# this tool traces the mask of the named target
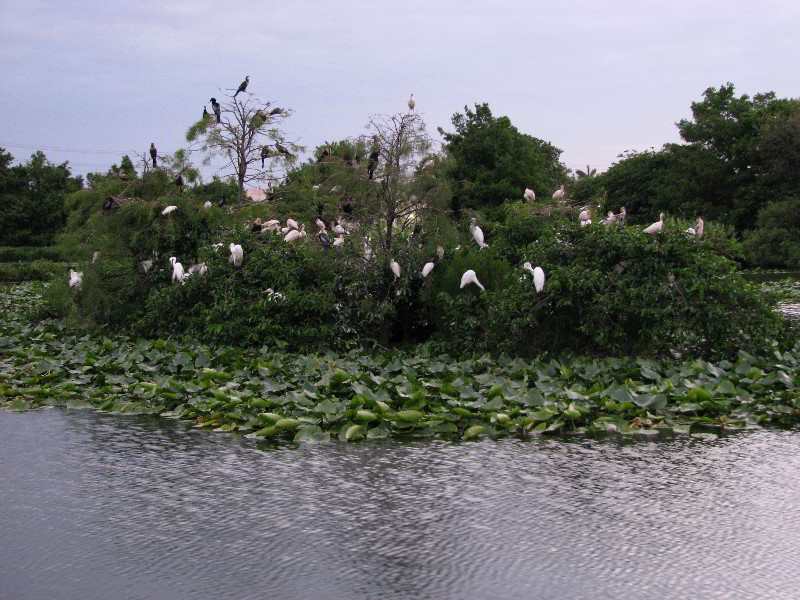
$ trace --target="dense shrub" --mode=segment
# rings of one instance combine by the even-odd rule
[[[747,234],[744,243],[747,259],[750,264],[761,267],[785,267],[796,268],[800,267],[800,196],[770,203],[759,211],[756,228]]]
[[[455,350],[503,351],[517,355],[532,355],[543,351],[612,354],[664,355],[674,351],[704,356],[732,354],[739,348],[762,349],[781,334],[782,320],[774,314],[755,287],[741,279],[734,263],[714,252],[704,242],[687,238],[682,232],[666,232],[654,238],[632,228],[580,227],[572,225],[556,228],[553,236],[544,236],[525,247],[523,258],[543,268],[547,277],[545,290],[538,295],[519,261],[515,266],[519,276],[511,278],[507,288],[487,287],[485,294],[442,293],[438,295],[437,329],[441,338]]]

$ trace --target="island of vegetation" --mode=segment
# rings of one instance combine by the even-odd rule
[[[408,112],[372,116],[363,135],[321,145],[305,163],[297,164],[301,146],[285,137],[283,123],[293,112],[256,98],[254,84],[219,102],[186,132],[188,147],[167,155],[153,148],[135,164],[127,155],[106,173],[91,173],[85,183],[37,152],[26,165],[11,166],[12,156],[0,151],[0,279],[9,283],[0,288],[0,403],[14,411],[54,405],[180,418],[200,427],[286,441],[360,440],[394,435],[454,439],[569,432],[630,434],[709,433],[766,425],[795,426],[800,418],[797,328],[775,305],[795,287],[758,285],[744,277],[745,268],[800,268],[800,102],[767,94],[736,97],[732,84],[708,89],[679,129],[685,144],[670,144],[657,151],[625,154],[604,173],[566,170],[553,144],[525,134],[481,103],[454,115],[442,149],[436,152],[419,108],[410,100]],[[233,177],[202,182],[191,158],[226,160]],[[247,190],[261,184],[263,201],[249,199]]]

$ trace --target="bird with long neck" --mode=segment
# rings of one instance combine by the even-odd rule
[[[471,234],[481,250],[488,246],[484,242],[484,235],[482,230],[477,224],[477,219],[473,217],[471,220],[470,229]]]
[[[644,233],[654,235],[659,233],[663,229],[664,223],[664,213],[660,213],[659,221],[656,222],[644,229]]]
[[[238,94],[238,93],[246,91],[246,89],[249,83],[249,75],[248,75],[238,88],[233,97],[234,97],[235,99]]]
[[[462,289],[468,285],[473,284],[478,286],[481,290],[485,291],[484,287],[477,278],[475,271],[470,269],[464,272],[461,279],[460,284],[460,289]]]
[[[410,111],[414,111],[416,104],[415,98],[413,93],[412,92],[408,101],[408,106]]]
[[[212,107],[212,109],[216,117],[218,123],[222,122],[221,121],[221,109],[220,105],[213,96],[210,100]]]

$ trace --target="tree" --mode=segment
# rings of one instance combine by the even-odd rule
[[[582,179],[588,177],[592,177],[596,175],[596,169],[591,169],[588,164],[585,171],[579,169],[575,171],[578,179]]]
[[[543,140],[521,133],[511,123],[508,117],[493,117],[488,104],[475,105],[474,112],[465,106],[464,114],[456,113],[451,119],[455,130],[452,134],[439,129],[447,143],[446,150],[453,159],[450,175],[453,182],[453,210],[457,213],[463,208],[497,207],[507,199],[521,199],[525,188],[531,188],[541,196],[549,197],[548,193],[567,180],[567,169],[559,161],[561,150]]]
[[[219,169],[232,168],[238,188],[240,202],[245,198],[245,184],[255,181],[272,180],[276,178],[274,172],[276,168],[282,168],[294,161],[296,152],[302,149],[293,142],[287,142],[280,127],[291,111],[271,106],[272,102],[262,102],[250,92],[244,92],[235,97],[227,95],[227,99],[220,102],[221,118],[219,124],[213,115],[206,116],[189,128],[186,135],[187,142],[200,142],[200,149],[205,155],[204,164],[208,165],[213,157],[222,156],[227,163]]]
[[[52,243],[56,234],[64,227],[64,199],[68,193],[81,189],[83,181],[80,176],[72,177],[67,161],[59,165],[52,165],[41,151],[34,153],[25,165],[10,166],[14,157],[0,147],[0,245],[46,245]]]

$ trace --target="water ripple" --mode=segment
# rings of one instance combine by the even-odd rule
[[[711,440],[681,437],[658,441],[551,439],[485,441],[464,444],[390,441],[349,445],[336,443],[266,450],[250,441],[149,418],[109,416],[86,411],[49,410],[32,413],[0,413],[0,540],[0,598],[405,598],[416,597],[457,598],[795,598],[796,575],[800,570],[800,432],[756,431]]]

